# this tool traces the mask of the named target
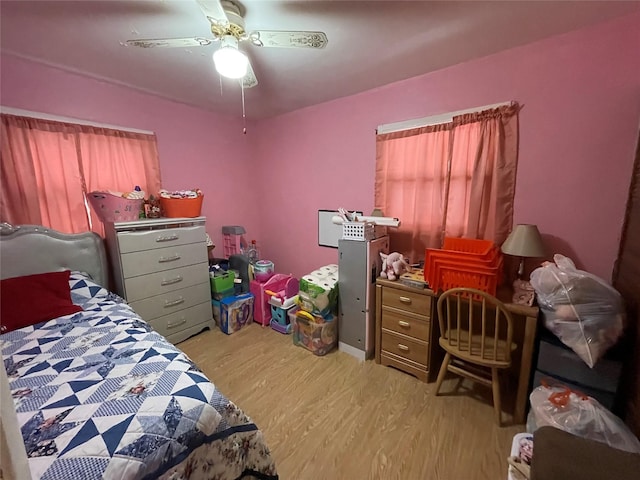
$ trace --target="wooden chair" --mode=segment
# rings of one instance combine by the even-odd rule
[[[445,350],[446,354],[439,372],[436,385],[437,396],[447,371],[492,387],[494,410],[497,422],[501,426],[501,414],[499,370],[509,368],[511,364],[511,353],[517,347],[512,341],[512,316],[501,301],[486,292],[470,288],[453,288],[440,295],[437,306],[440,334],[439,344]]]

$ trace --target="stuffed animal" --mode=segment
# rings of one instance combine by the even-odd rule
[[[390,254],[385,254],[381,252],[380,254],[382,261],[382,269],[380,273],[380,278],[386,278],[390,280],[396,280],[404,271],[411,272],[411,267],[405,260],[402,254],[397,252],[394,252]]]

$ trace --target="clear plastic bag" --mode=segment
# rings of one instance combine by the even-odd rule
[[[604,443],[614,448],[634,453],[640,453],[640,442],[622,420],[609,411],[595,399],[577,392],[571,391],[568,387],[560,385],[551,387],[542,385],[534,389],[530,395],[532,421],[528,421],[527,428],[530,433],[543,426],[552,426],[581,437]]]
[[[624,324],[624,306],[620,294],[603,280],[594,275],[576,268],[572,260],[557,253],[554,257],[555,264],[548,262],[531,273],[531,284],[535,290],[539,304],[544,316],[545,326],[578,355],[591,369],[607,350],[615,344],[623,332]]]

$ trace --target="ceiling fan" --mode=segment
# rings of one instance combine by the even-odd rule
[[[218,41],[222,44],[214,53],[214,62],[219,73],[225,77],[242,79],[242,85],[247,89],[259,84],[247,56],[239,48],[239,43],[246,42],[258,47],[310,48],[321,49],[325,47],[328,42],[326,33],[317,31],[282,31],[266,30],[246,31],[244,21],[244,8],[236,0],[195,0],[209,22],[213,38],[197,37],[172,38],[164,39],[146,39],[126,40],[125,45],[145,48],[160,47],[191,47],[206,46]]]

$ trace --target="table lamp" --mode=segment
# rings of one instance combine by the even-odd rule
[[[536,225],[528,224],[518,224],[512,231],[501,247],[502,252],[508,255],[520,257],[520,261],[518,271],[518,277],[514,283],[514,295],[513,299],[514,303],[528,304],[531,305],[533,301],[533,289],[527,280],[523,280],[525,258],[543,257],[546,255],[544,245],[540,234]]]

